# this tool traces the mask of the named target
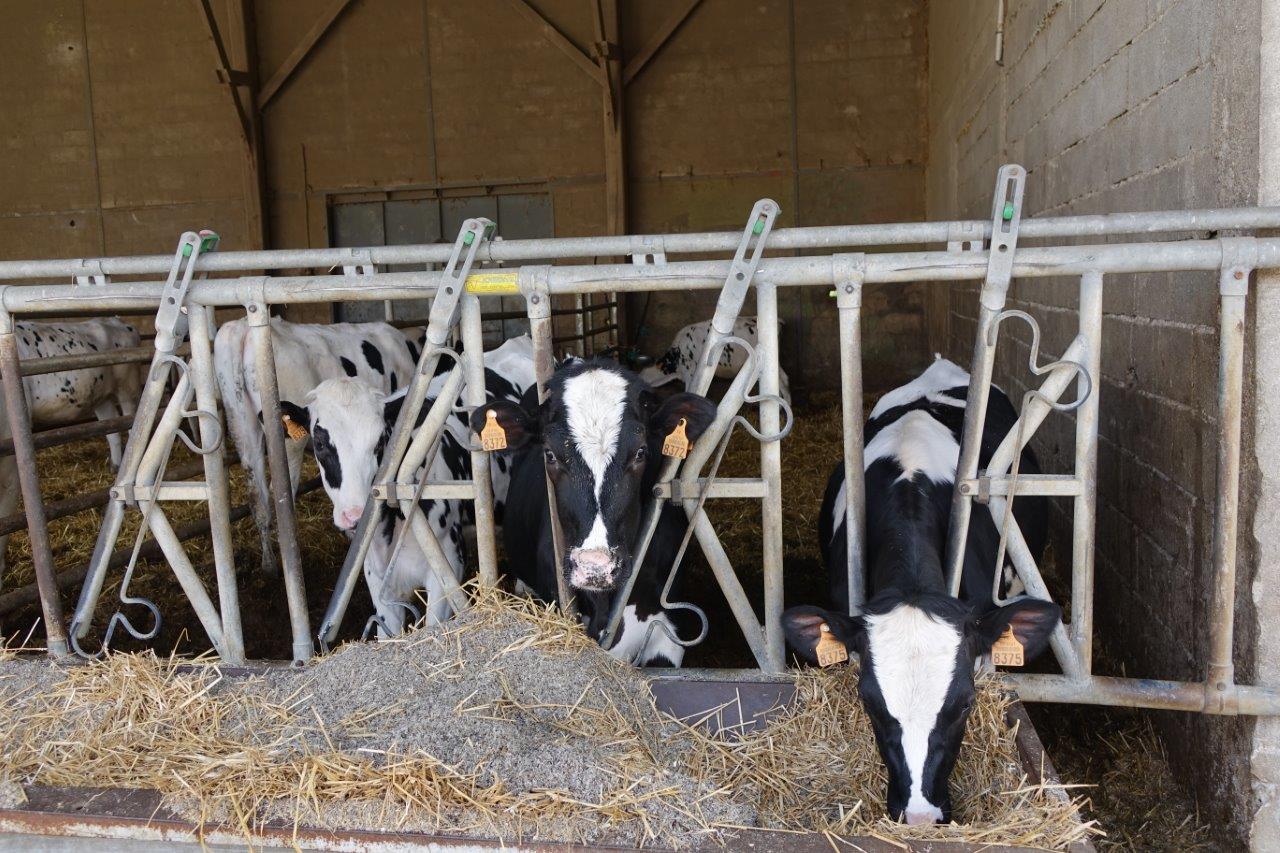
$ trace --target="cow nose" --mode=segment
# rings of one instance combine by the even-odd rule
[[[355,528],[363,514],[363,506],[344,508],[340,514],[342,525],[345,529]]]
[[[570,554],[571,571],[570,580],[572,586],[583,589],[604,588],[611,583],[615,567],[614,555],[609,549],[577,549]]]
[[[930,808],[926,810],[916,811],[908,810],[905,815],[905,821],[908,826],[931,825],[940,822],[941,818],[941,812],[935,808]]]

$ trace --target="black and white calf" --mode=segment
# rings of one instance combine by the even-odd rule
[[[711,329],[711,321],[706,321],[685,326],[674,337],[670,348],[651,365],[640,370],[640,378],[655,387],[677,380],[687,389],[691,387],[693,378],[697,368],[697,359],[704,346]],[[746,361],[746,352],[740,347],[728,345],[721,349],[714,375],[718,379],[733,379]],[[732,334],[754,347],[758,346],[756,317],[739,317],[735,323]],[[780,396],[790,404],[789,382],[785,373],[780,367],[779,374]]]
[[[1042,652],[1062,613],[1056,604],[1027,598],[996,608],[991,595],[999,537],[987,506],[974,505],[964,558],[961,598],[950,597],[946,588],[944,554],[969,376],[961,367],[939,358],[916,380],[883,396],[874,408],[864,430],[868,602],[855,617],[847,616],[844,465],[837,465],[829,481],[820,516],[819,533],[837,612],[802,606],[787,610],[782,618],[789,643],[812,663],[823,624],[861,660],[859,693],[874,730],[888,778],[888,813],[911,824],[951,820],[948,780],[958,754],[974,692],[974,664],[1009,627],[1028,659]],[[979,466],[983,468],[1018,416],[1006,395],[993,385],[989,398]],[[1025,496],[1016,500],[1014,514],[1033,554],[1039,558],[1047,537],[1047,498]],[[1027,448],[1022,455],[1021,472],[1038,473],[1035,456]]]
[[[415,342],[416,332],[403,333],[386,323],[335,324],[327,325],[297,324],[272,317],[271,331],[280,400],[301,400],[326,379],[349,378],[365,384],[385,395],[404,387],[415,369],[419,347]],[[230,433],[239,451],[241,464],[248,470],[256,524],[263,536],[263,565],[274,566],[274,555],[269,533],[269,497],[257,373],[246,321],[241,318],[221,325],[214,341],[214,367]],[[298,487],[306,440],[286,440],[286,450],[292,487]]]
[[[512,574],[539,597],[554,602],[558,594],[545,477],[550,474],[564,537],[563,567],[591,637],[601,638],[616,589],[636,570],[639,574],[622,628],[610,654],[639,665],[680,666],[684,651],[656,622],[675,632],[675,623],[659,604],[660,591],[687,524],[683,511],[665,506],[642,567],[633,566],[643,509],[662,466],[662,441],[683,418],[690,441],[698,439],[714,417],[714,406],[703,397],[684,392],[660,402],[647,384],[612,360],[598,359],[561,366],[548,383],[546,400],[539,406],[534,388],[520,403],[499,402],[474,411],[471,428],[479,433],[492,411],[507,435],[507,453],[516,453],[504,527],[504,540]]]
[[[134,413],[141,389],[145,366],[137,364],[122,364],[25,377],[23,381],[33,427],[44,428],[70,424],[93,416],[101,420]],[[141,346],[137,331],[116,317],[75,322],[23,322],[17,324],[18,354],[24,360],[37,358],[88,354]],[[112,466],[119,466],[122,450],[120,435],[108,435],[107,439]]]
[[[32,425],[37,428],[62,426],[93,417],[102,420],[135,413],[145,367],[138,364],[123,364],[24,377],[23,383]],[[46,357],[81,355],[140,346],[140,337],[134,329],[116,317],[73,322],[23,322],[16,324],[18,356],[23,360]],[[16,511],[19,494],[17,468],[13,456],[0,457],[0,518]],[[106,436],[111,464],[118,468],[122,452],[122,441],[118,434]],[[10,437],[8,419],[0,399],[0,438]],[[0,576],[4,572],[7,536],[0,536]]]
[[[388,397],[358,380],[344,378],[323,381],[305,397],[305,407],[282,400],[283,417],[309,432],[325,489],[332,503],[334,525],[350,534],[359,523],[387,442],[403,404],[407,387]],[[404,522],[403,512],[383,505],[381,523],[364,562],[364,575],[376,609],[391,634],[401,633],[406,612],[401,603],[412,601],[415,589],[428,590],[430,623],[446,619],[450,611],[441,585],[429,569],[426,555],[410,532],[393,567],[390,560],[392,545]],[[524,390],[533,383],[532,341],[526,336],[509,341],[485,356],[486,399],[518,401]],[[438,539],[456,579],[461,580],[465,566],[464,525],[474,522],[472,505],[470,501],[422,499],[419,508]],[[429,469],[419,468],[418,477],[441,481],[470,479],[471,471],[467,417],[455,412],[447,419],[438,451]],[[508,461],[498,458],[492,468],[496,520],[502,520],[510,482]],[[418,418],[420,426],[446,377],[438,376],[429,387],[429,398]],[[379,636],[387,634],[380,625]]]

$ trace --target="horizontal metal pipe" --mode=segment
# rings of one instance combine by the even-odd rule
[[[1253,207],[1249,208],[1126,213],[1022,220],[1020,228],[1022,238],[1070,237],[1177,232],[1267,229],[1280,227],[1280,207]],[[733,252],[741,240],[740,232],[704,232],[683,234],[501,240],[489,242],[479,252],[476,260],[488,262],[514,262],[627,255],[657,251],[673,254]],[[453,250],[452,243],[356,248],[299,249],[209,253],[201,256],[196,265],[199,272],[240,272],[293,268],[330,268],[364,263],[383,264],[445,263]],[[955,221],[791,228],[773,230],[768,241],[770,250],[816,249],[830,251],[838,248],[947,242],[957,230],[989,237],[992,223],[986,221]],[[172,254],[88,259],[40,260],[0,262],[0,280],[67,277],[79,275],[128,275],[165,273],[172,264]]]
[[[58,446],[76,441],[129,431],[135,416],[129,415],[97,421],[92,421],[44,430],[33,435],[34,448],[38,450]],[[0,439],[0,458],[14,454],[14,444],[12,438]]]
[[[1059,675],[1006,673],[1002,676],[1010,681],[1022,701],[1106,705],[1167,710],[1252,715],[1280,715],[1280,694],[1266,688],[1234,685],[1219,710],[1216,698],[1214,703],[1206,702],[1205,684],[1145,679],[1092,676],[1088,678],[1074,679]]]
[[[101,508],[110,497],[110,487],[46,504],[46,519],[50,521],[66,517],[90,509]],[[167,473],[165,482],[182,481],[199,474],[203,471],[203,464],[198,461],[178,467]],[[8,535],[26,529],[25,515],[21,512],[0,518],[0,536]]]
[[[576,333],[572,335],[553,337],[553,343],[559,343],[578,340],[583,340],[615,330],[619,327],[615,324],[609,324],[604,326],[585,330],[579,334]]]
[[[432,295],[442,275],[439,271],[386,273],[364,276],[305,276],[201,280],[192,283],[189,300],[210,306],[233,307],[259,297],[272,304],[291,304],[418,299]],[[1019,248],[1013,268],[1015,277],[1034,278],[1067,275],[1077,276],[1089,272],[1113,273],[1219,269],[1223,260],[1222,241],[1216,240],[1178,242]],[[679,261],[661,265],[591,265],[550,267],[547,274],[553,295],[606,292],[686,291],[692,289],[719,289],[730,270],[731,261]],[[153,281],[89,287],[66,285],[37,285],[4,289],[3,308],[15,314],[63,312],[130,305],[157,306],[162,285]],[[935,252],[875,253],[866,256],[865,282],[876,283],[972,280],[985,277],[987,266],[986,252]],[[756,274],[760,281],[782,286],[829,286],[835,281],[831,256],[770,258],[763,261]],[[1247,238],[1255,244],[1260,269],[1280,266],[1280,238]]]
[[[21,372],[24,377],[81,369],[137,363],[148,363],[154,358],[155,350],[153,345],[133,348],[125,348],[79,355],[69,355],[24,359],[20,362]],[[189,356],[189,346],[185,344],[174,353],[180,356]]]
[[[38,601],[37,585],[32,583],[0,596],[0,617]],[[175,528],[175,533],[178,540],[182,541],[209,534],[210,520],[206,517],[186,523]],[[56,582],[59,589],[66,589],[82,582],[88,572],[88,564],[82,564],[57,573]],[[162,560],[164,556],[158,543],[152,538],[143,544],[139,554],[141,560]],[[127,546],[114,551],[107,564],[108,570],[113,570],[126,565],[132,552],[132,546]],[[247,504],[234,507],[230,514],[230,522],[234,523],[250,515],[251,509]],[[317,477],[306,481],[299,487],[298,497],[321,487],[321,479]]]

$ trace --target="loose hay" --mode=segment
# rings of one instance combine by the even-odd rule
[[[451,623],[413,632],[392,643],[347,646],[307,670],[242,681],[226,680],[212,664],[180,671],[178,659],[116,654],[101,662],[64,671],[23,659],[0,664],[0,777],[50,785],[127,786],[159,789],[169,807],[200,823],[232,824],[247,832],[265,823],[437,831],[459,834],[650,845],[688,845],[707,837],[726,842],[736,827],[963,840],[1059,848],[1097,831],[1078,821],[1078,802],[1022,778],[1012,731],[1003,722],[1009,698],[984,680],[954,784],[958,825],[912,829],[884,819],[884,783],[870,728],[856,700],[852,670],[803,673],[795,709],[781,714],[760,732],[733,739],[712,736],[657,713],[641,676],[607,656],[572,623],[531,603],[493,593]]]

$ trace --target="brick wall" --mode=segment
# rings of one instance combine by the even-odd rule
[[[1027,215],[1057,215],[1248,204],[1256,194],[1258,8],[1253,0],[1221,4],[1202,0],[1008,0],[1003,68],[994,62],[996,2],[930,5],[930,161],[927,185],[930,219],[988,215],[995,170],[1003,162],[1019,162],[1028,169]],[[1099,670],[1195,681],[1203,677],[1209,600],[1216,426],[1217,292],[1213,274],[1109,276],[1104,306],[1096,617],[1099,641],[1109,660],[1098,663]],[[1172,759],[1227,844],[1243,840],[1249,810],[1248,721],[1159,714]],[[1046,356],[1061,352],[1074,333],[1077,282],[1068,279],[1015,283],[1010,302],[1037,317],[1045,333]],[[966,360],[973,344],[977,301],[973,287],[938,288],[929,305],[929,336],[938,348]],[[1028,336],[1023,326],[1007,323],[996,378],[1012,393],[1025,389]],[[1050,470],[1069,470],[1074,422],[1055,415],[1034,444]],[[1055,560],[1064,579],[1070,561],[1068,503],[1056,512]],[[1239,605],[1238,638],[1249,636],[1248,595]],[[1250,568],[1242,564],[1240,589],[1249,590]],[[1252,662],[1236,655],[1244,681]]]

